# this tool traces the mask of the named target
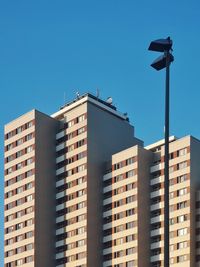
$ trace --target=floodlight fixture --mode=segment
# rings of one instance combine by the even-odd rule
[[[161,52],[170,51],[172,49],[172,45],[173,43],[171,39],[170,38],[170,37],[165,38],[167,39],[161,39],[155,40],[151,42],[149,47],[148,50],[157,52]]]
[[[162,69],[167,67],[167,63],[169,64],[174,61],[174,58],[172,54],[170,53],[169,52],[167,56],[167,52],[166,54],[162,55],[155,60],[151,65],[152,67],[158,71]],[[167,61],[167,57],[168,55],[168,59]]]

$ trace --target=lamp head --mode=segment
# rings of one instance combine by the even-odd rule
[[[167,54],[169,55],[165,54],[157,58],[151,65],[152,67],[158,71],[164,68],[166,68],[167,64],[167,62],[166,58],[168,55],[169,59],[169,66],[170,64],[170,63],[174,61],[174,58],[172,54],[170,53]]]
[[[168,38],[164,39],[159,39],[151,42],[149,47],[148,50],[153,51],[159,52],[170,51],[172,47],[173,42],[172,41],[169,36]]]

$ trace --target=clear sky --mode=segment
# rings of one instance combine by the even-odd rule
[[[66,94],[66,101],[73,99],[77,90],[81,93],[89,91],[95,94],[98,87],[102,99],[112,96],[114,102],[120,111],[128,113],[131,123],[136,127],[136,136],[144,140],[146,145],[163,138],[164,112],[164,85],[165,71],[157,72],[148,66],[160,54],[149,52],[147,49],[151,40],[171,36],[174,42],[174,54],[175,60],[171,67],[171,134],[179,137],[190,134],[200,139],[199,105],[200,95],[200,52],[200,0],[170,0],[166,1],[156,0],[92,0],[56,0],[41,1],[10,0],[8,1],[0,1],[0,107],[1,143],[0,230],[0,266],[3,266],[3,129],[3,125],[22,114],[34,108],[48,114],[55,113],[64,102],[64,94]]]

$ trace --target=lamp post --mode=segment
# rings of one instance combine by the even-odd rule
[[[168,37],[169,38],[156,40],[151,42],[149,47],[148,50],[153,51],[159,52],[163,52],[163,54],[152,63],[151,66],[158,71],[164,69],[162,68],[166,68],[166,72],[165,93],[165,146],[164,169],[164,267],[169,267],[169,256],[170,258],[169,247],[170,244],[169,239],[169,112],[170,114],[169,106],[170,90],[169,86],[170,78],[170,63],[173,62],[174,58],[172,54],[170,53],[172,50],[172,40]]]

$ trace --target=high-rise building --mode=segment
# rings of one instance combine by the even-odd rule
[[[57,112],[50,116],[34,110],[5,125],[5,263],[4,267],[12,267],[16,266],[29,267],[156,267],[163,266],[164,228],[164,141],[160,141],[147,147],[143,147],[143,142],[134,136],[134,127],[130,124],[126,114],[119,113],[110,101],[104,101],[90,94],[86,94],[67,104]],[[171,137],[170,144],[170,264],[175,267],[189,267],[200,266],[200,196],[199,192],[200,182],[200,141],[190,136],[179,139]]]

